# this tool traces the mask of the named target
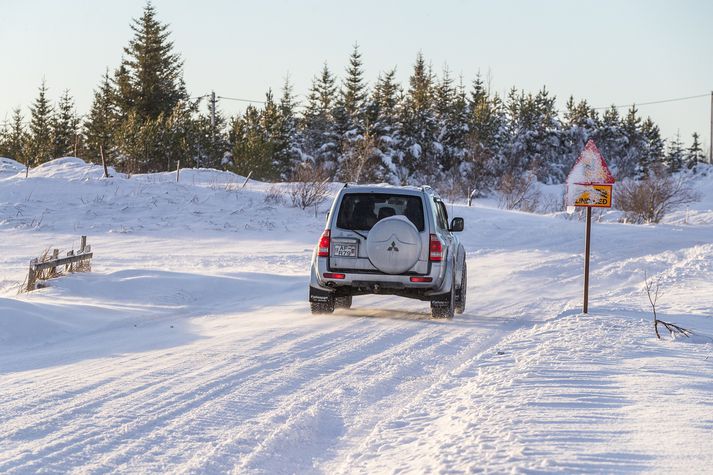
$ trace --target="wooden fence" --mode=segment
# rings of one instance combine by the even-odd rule
[[[50,270],[49,275],[53,276],[57,274],[57,268],[64,265],[66,273],[76,272],[78,263],[86,267],[89,267],[84,263],[92,258],[91,246],[86,243],[86,236],[81,236],[80,248],[76,253],[69,250],[66,257],[59,257],[59,250],[54,248],[52,256],[49,260],[44,260],[40,261],[36,258],[30,261],[26,290],[30,291],[34,290],[38,279],[41,275],[43,271]]]

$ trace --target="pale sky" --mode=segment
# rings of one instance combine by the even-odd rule
[[[620,105],[706,94],[713,90],[713,1],[668,1],[547,1],[385,1],[305,1],[153,0],[160,21],[169,24],[175,48],[185,60],[184,77],[190,94],[196,96],[215,90],[217,95],[261,100],[270,86],[277,95],[288,72],[298,94],[306,95],[312,78],[326,61],[333,72],[342,78],[353,44],[359,43],[368,82],[372,85],[379,73],[396,66],[401,83],[405,87],[418,50],[422,52],[438,74],[446,64],[454,76],[462,75],[468,85],[479,71],[490,76],[492,90],[504,93],[512,86],[534,92],[544,85],[557,97],[561,109],[570,94],[595,106]],[[145,0],[0,0],[0,121],[9,119],[14,107],[21,106],[26,116],[43,76],[55,101],[65,88],[74,96],[79,114],[86,113],[104,70],[116,68],[131,36],[130,20],[141,15]],[[698,131],[707,145],[710,133],[710,96],[684,101],[640,107],[642,116],[650,115],[660,126],[665,138],[679,132],[687,145],[692,131]],[[245,103],[221,101],[220,108],[228,115],[244,109]]]

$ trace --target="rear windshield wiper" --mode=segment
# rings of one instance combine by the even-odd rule
[[[355,230],[351,229],[350,231],[351,231],[356,234],[363,238],[365,240],[367,240],[367,236],[366,236]]]

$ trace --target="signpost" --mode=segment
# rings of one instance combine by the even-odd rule
[[[583,313],[588,314],[589,263],[590,259],[591,217],[592,207],[611,208],[614,179],[603,157],[594,142],[590,139],[574,165],[567,178],[566,207],[586,207],[585,256],[584,281]]]

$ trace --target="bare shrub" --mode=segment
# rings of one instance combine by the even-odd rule
[[[263,201],[267,204],[278,205],[284,205],[286,200],[285,199],[284,193],[278,186],[272,185],[268,190]]]
[[[528,172],[518,176],[508,173],[502,177],[498,188],[499,198],[499,207],[509,209],[516,209],[529,212],[535,212],[538,208],[541,197],[541,193],[537,187],[537,179],[534,173]]]
[[[616,193],[615,207],[625,212],[626,221],[638,224],[647,223],[658,223],[669,212],[683,205],[698,201],[701,197],[691,187],[686,178],[682,175],[675,177],[667,174],[663,171],[658,171],[650,174],[643,179],[638,181],[630,179],[625,180],[617,186]]]
[[[539,210],[543,213],[554,213],[559,212],[564,210],[564,200],[562,196],[550,195],[543,196]]]
[[[295,171],[292,177],[293,182],[289,191],[289,195],[293,206],[305,209],[311,206],[317,206],[326,200],[329,194],[329,183],[330,179],[327,173],[311,164],[305,164],[298,167]]]
[[[648,279],[646,272],[644,272],[644,290],[645,290],[653,312],[654,327],[655,333],[658,339],[661,339],[658,327],[659,324],[668,330],[671,336],[678,334],[689,337],[693,334],[691,330],[687,329],[675,324],[658,319],[656,312],[656,306],[658,298],[662,294],[660,291],[660,283],[658,279]]]

